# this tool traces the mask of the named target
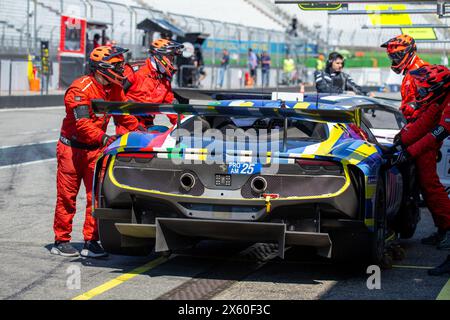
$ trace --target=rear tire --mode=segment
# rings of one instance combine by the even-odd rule
[[[417,180],[416,171],[413,165],[409,165],[401,170],[404,183],[402,203],[401,207],[398,212],[394,221],[394,229],[399,234],[401,239],[409,239],[414,235],[417,225],[420,220],[420,209],[419,205],[420,199],[420,192]]]
[[[332,260],[339,263],[365,264],[367,263],[374,264],[386,267],[389,257],[385,255],[385,243],[387,223],[386,220],[386,198],[384,178],[380,176],[376,189],[374,209],[374,225],[373,232],[354,232],[343,230],[330,231],[330,235],[332,242]]]
[[[380,174],[376,188],[375,202],[374,207],[374,226],[373,231],[369,235],[369,262],[378,265],[385,265],[385,259],[386,261],[385,252],[385,244],[387,224],[386,213],[386,200],[385,181],[384,177]]]
[[[102,246],[106,252],[114,254],[136,256],[144,256],[148,255],[152,252],[154,245],[154,241],[149,240],[149,244],[145,246],[133,247],[122,247],[122,237],[115,225],[115,223],[128,223],[131,221],[123,220],[114,220],[98,219],[98,226],[100,241]]]

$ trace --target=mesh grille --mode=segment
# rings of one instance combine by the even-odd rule
[[[324,194],[337,192],[345,183],[345,178],[335,177],[324,177],[302,176],[263,176],[267,182],[267,188],[265,193],[271,193],[278,194],[282,197],[303,196],[315,196]],[[241,190],[241,195],[245,198],[259,198],[260,194],[255,193],[251,188],[251,182],[253,177],[251,177],[243,186]]]
[[[204,188],[200,180],[196,177],[196,182],[193,188],[189,191],[182,189],[180,185],[180,177],[184,172],[180,171],[158,170],[145,170],[137,168],[128,168],[114,167],[114,176],[119,183],[132,187],[149,190],[156,190],[162,192],[177,194],[183,194],[195,196],[199,196],[203,194]],[[195,176],[197,176],[193,173],[191,173]]]

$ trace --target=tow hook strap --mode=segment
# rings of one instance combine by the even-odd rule
[[[265,199],[266,209],[266,213],[270,213],[271,209],[271,202],[270,204],[271,196],[269,195],[267,195]]]

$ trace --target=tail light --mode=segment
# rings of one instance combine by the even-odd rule
[[[335,162],[322,160],[297,159],[296,162],[300,167],[302,169],[307,172],[319,172],[338,173],[342,173],[342,168],[341,164]]]
[[[119,161],[130,162],[133,158],[135,162],[141,163],[145,163],[150,161],[155,157],[155,153],[118,153],[116,157]]]
[[[96,179],[97,183],[94,190],[93,189],[94,195],[92,199],[93,199],[93,208],[103,207],[105,205],[102,200],[103,198],[102,191],[102,187],[105,175],[109,161],[109,155],[106,155],[105,157],[98,161],[101,161],[97,163],[95,172],[94,179]]]

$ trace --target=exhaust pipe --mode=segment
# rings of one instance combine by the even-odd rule
[[[181,175],[180,180],[180,184],[182,188],[186,191],[190,191],[194,186],[196,182],[195,176],[190,173],[185,173]]]
[[[258,176],[256,177],[254,177],[251,182],[251,189],[256,193],[260,193],[258,194],[265,192],[267,188],[267,182],[265,178]]]

